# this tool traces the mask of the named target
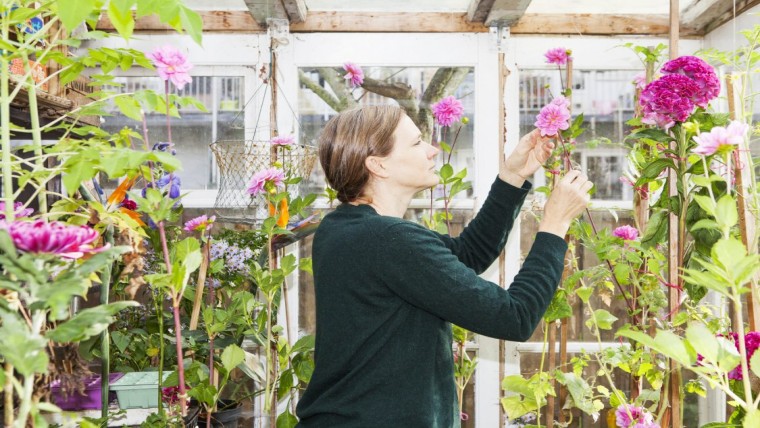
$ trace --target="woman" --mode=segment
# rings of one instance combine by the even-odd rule
[[[554,145],[534,131],[523,138],[509,158],[501,162],[499,173],[480,211],[458,238],[441,235],[402,218],[414,194],[439,183],[434,164],[438,149],[423,141],[419,130],[399,107],[377,106],[346,111],[330,120],[320,136],[319,155],[327,180],[343,204],[323,219],[313,242],[313,267],[316,297],[316,335],[315,368],[311,381],[298,405],[299,427],[408,427],[419,428],[460,426],[453,370],[451,322],[479,334],[512,341],[525,341],[531,336],[551,300],[561,276],[566,245],[563,238],[572,220],[586,207],[592,185],[579,171],[569,172],[559,183],[548,200],[534,245],[508,291],[478,276],[498,257],[530,186],[526,181],[548,158]]]

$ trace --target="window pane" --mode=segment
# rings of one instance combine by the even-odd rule
[[[176,94],[183,96],[193,96],[204,104],[208,112],[203,112],[192,106],[179,107],[180,118],[171,118],[172,140],[183,168],[178,174],[182,181],[183,190],[192,189],[215,189],[218,185],[218,173],[208,146],[213,142],[222,139],[242,139],[244,134],[242,108],[244,100],[243,76],[193,76],[193,81]],[[115,89],[124,93],[147,89],[163,93],[165,84],[159,77],[133,77],[118,77],[114,80],[124,86]],[[149,140],[151,144],[168,140],[166,116],[153,113],[146,116]],[[126,126],[142,135],[142,124],[123,116],[115,106],[110,110],[113,115],[105,118],[103,128],[109,132],[115,132]]]

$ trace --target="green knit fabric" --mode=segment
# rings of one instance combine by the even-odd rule
[[[525,341],[531,336],[550,302],[561,277],[566,244],[562,238],[548,233],[539,233],[521,269],[507,291],[479,277],[497,258],[530,187],[528,182],[521,190],[497,179],[478,214],[457,238],[441,235],[411,221],[379,215],[371,206],[343,204],[324,218],[315,235],[313,247],[313,265],[316,300],[316,335],[315,368],[310,384],[298,404],[299,427],[363,428],[380,427],[459,427],[459,417],[453,371],[451,322],[479,334],[514,341]]]

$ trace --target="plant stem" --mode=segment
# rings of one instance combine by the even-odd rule
[[[110,337],[109,330],[107,327],[101,334],[101,353],[102,357],[101,366],[101,418],[108,418],[109,388],[110,366]],[[104,305],[108,304],[110,291],[111,277],[114,261],[106,265],[101,276],[100,304]],[[113,225],[109,224],[106,228],[104,235],[104,239],[107,244],[113,245],[114,241],[113,230]]]
[[[26,73],[29,77],[25,81],[28,86],[27,92],[28,94],[29,110],[32,134],[34,153],[37,158],[35,170],[40,171],[44,169],[44,161],[42,158],[42,147],[38,107],[37,103],[36,86],[30,72],[30,67],[28,63],[28,57],[27,53],[24,49],[22,52],[22,59]],[[43,215],[47,213],[47,200],[46,189],[42,189],[38,194],[38,210]]]
[[[2,199],[5,204],[4,209],[5,218],[9,219],[13,218],[13,193],[11,161],[10,124],[10,111],[9,84],[9,63],[5,55],[0,55],[0,139],[2,142],[2,178],[3,186]],[[3,19],[1,25],[2,40],[8,40],[9,36],[9,24],[7,19]]]
[[[31,410],[34,386],[35,373],[28,374],[24,378],[23,391],[22,389],[23,396],[20,396],[20,402],[18,416],[15,422],[18,428],[22,428],[26,427],[29,414]],[[43,311],[36,311],[32,316],[32,327],[30,332],[31,336],[39,336],[46,319],[46,313]]]
[[[12,382],[14,374],[14,369],[12,363],[5,361],[5,371],[4,400],[4,426],[10,427],[14,424],[13,389],[13,384]]]

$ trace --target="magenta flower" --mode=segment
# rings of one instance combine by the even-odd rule
[[[699,91],[698,85],[691,79],[683,75],[677,74],[668,74],[648,84],[641,94],[639,102],[643,109],[644,116],[641,122],[667,129],[673,126],[677,122],[684,122],[693,111],[695,106],[692,96]]]
[[[557,47],[549,50],[544,54],[546,58],[546,62],[550,64],[555,64],[559,66],[567,64],[567,62],[570,57],[571,51],[564,48]]]
[[[270,144],[276,146],[291,146],[296,143],[295,142],[295,137],[292,135],[289,135],[285,136],[277,136],[270,140]]]
[[[279,187],[283,184],[285,177],[284,171],[277,168],[270,168],[254,174],[249,184],[248,193],[255,196],[268,190],[269,187]]]
[[[344,76],[344,79],[348,80],[352,87],[358,87],[362,85],[364,80],[364,75],[363,71],[359,66],[351,62],[347,62],[343,64],[343,69],[347,72]]]
[[[164,80],[170,80],[181,91],[185,85],[193,80],[187,72],[193,67],[189,62],[186,55],[175,48],[170,46],[165,46],[155,50],[148,55],[156,68],[160,77]]]
[[[13,207],[14,212],[13,214],[15,218],[27,217],[32,214],[34,210],[30,208],[23,208],[23,203],[19,202],[15,202]],[[0,201],[0,219],[5,219],[5,203]]]
[[[623,428],[660,428],[658,424],[653,421],[653,415],[642,408],[637,406],[623,404],[617,407],[615,414],[617,426]]]
[[[442,126],[447,127],[460,120],[464,112],[464,110],[461,102],[453,96],[446,96],[437,103],[431,106],[436,122]]]
[[[216,218],[215,216],[208,218],[207,215],[202,215],[187,221],[184,225],[184,230],[190,232],[194,231],[198,231],[202,232],[211,229]]]
[[[617,237],[621,238],[626,241],[632,241],[637,239],[639,234],[637,229],[633,227],[628,225],[624,225],[617,228],[613,231],[613,235]]]
[[[727,127],[713,127],[710,132],[702,133],[694,138],[698,145],[693,150],[693,152],[702,155],[711,155],[722,149],[727,149],[729,150],[743,142],[749,128],[749,126],[739,121],[731,121]]]
[[[133,211],[137,209],[137,203],[133,200],[129,199],[125,197],[125,199],[120,203],[120,207]]]
[[[95,248],[92,244],[98,240],[99,234],[88,226],[76,226],[54,221],[49,223],[39,220],[31,222],[17,221],[8,223],[0,221],[0,229],[6,230],[11,237],[16,248],[22,252],[40,254],[53,254],[69,259],[78,259],[86,253],[96,253],[108,247]]]
[[[746,357],[748,362],[750,360],[760,345],[760,332],[752,331],[745,334]],[[728,373],[728,378],[734,380],[743,380],[743,374],[741,364]],[[733,338],[737,351],[739,351],[740,345],[739,346],[738,334],[733,332],[728,334]]]
[[[698,90],[691,96],[694,103],[700,107],[706,108],[709,101],[717,97],[720,91],[720,82],[714,70],[714,68],[701,59],[693,56],[682,56],[663,64],[662,71],[667,74],[680,74],[690,78],[697,84]]]
[[[558,97],[549,104],[543,107],[538,115],[534,124],[540,131],[542,136],[556,136],[559,131],[568,129],[570,125],[569,121],[571,116],[567,104],[567,100],[562,97]]]

